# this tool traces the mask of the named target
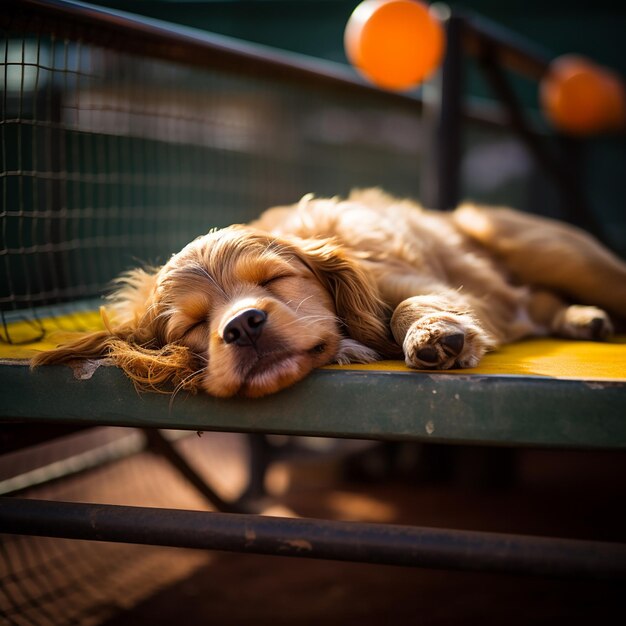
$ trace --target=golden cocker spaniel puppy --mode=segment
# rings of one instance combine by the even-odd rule
[[[354,192],[348,199],[318,199],[307,195],[296,205],[271,209],[251,224],[233,226],[198,237],[157,270],[135,269],[119,279],[108,314],[103,314],[106,330],[89,334],[34,358],[34,365],[108,357],[139,385],[155,389],[204,391],[218,397],[242,396],[257,397],[278,391],[304,378],[312,369],[329,363],[368,362],[386,358],[403,358],[409,366],[420,370],[476,367],[485,352],[529,335],[554,335],[576,339],[601,340],[613,334],[609,313],[617,320],[626,318],[626,264],[582,231],[562,223],[501,208],[487,208],[466,204],[449,213],[427,211],[413,202],[392,198],[377,189]]]

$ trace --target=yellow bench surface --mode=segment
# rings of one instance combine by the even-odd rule
[[[477,368],[440,372],[452,375],[472,375],[540,376],[561,379],[570,379],[608,381],[626,381],[626,337],[619,337],[603,343],[545,338],[524,340],[501,348],[485,356]],[[22,321],[9,324],[6,329],[12,343],[0,339],[0,360],[28,359],[37,351],[51,348],[55,346],[61,333],[81,328],[95,330],[104,328],[98,311],[90,311],[40,320],[36,323]],[[420,373],[408,368],[400,361],[382,361],[367,365],[329,366],[327,369],[410,372]]]

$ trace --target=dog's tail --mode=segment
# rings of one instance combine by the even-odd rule
[[[589,234],[575,227],[550,219],[527,214],[504,208],[489,208],[466,204],[459,207],[453,214],[453,220],[461,231],[498,256],[511,273],[524,283],[559,292],[582,304],[590,304],[602,307],[620,318],[626,319],[626,263],[613,254]]]

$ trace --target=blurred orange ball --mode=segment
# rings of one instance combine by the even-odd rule
[[[553,125],[564,132],[581,135],[597,133],[624,128],[626,124],[626,92],[623,84],[618,75],[606,68],[597,65],[584,57],[573,55],[565,55],[554,60],[551,64],[548,72],[541,82],[540,89],[540,99],[542,108],[546,116]]]
[[[344,45],[348,59],[361,74],[376,85],[391,90],[407,90],[415,87],[436,70],[442,59],[445,45],[445,34],[440,22],[429,10],[427,4],[414,0],[364,0],[353,12],[345,28]]]

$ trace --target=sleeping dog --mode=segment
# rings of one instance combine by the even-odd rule
[[[528,336],[551,335],[575,339],[604,340],[613,334],[613,322],[626,318],[626,265],[587,234],[563,223],[502,208],[490,208],[466,204],[449,213],[429,211],[408,200],[398,200],[374,189],[353,192],[348,199],[317,199],[309,194],[295,205],[270,209],[249,225],[236,225],[198,237],[158,269],[134,269],[120,278],[104,318],[106,330],[90,333],[34,358],[34,365],[107,357],[124,370],[137,385],[158,390],[200,390],[217,397],[241,396],[258,397],[278,391],[305,377],[312,369],[331,363],[369,362],[385,358],[403,358],[408,366],[419,369],[474,368],[487,351]]]

